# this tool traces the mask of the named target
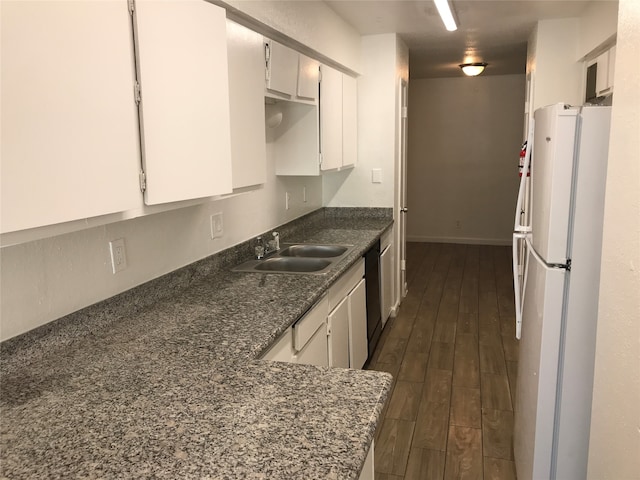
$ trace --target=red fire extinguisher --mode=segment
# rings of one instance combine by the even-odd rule
[[[525,160],[526,155],[527,151],[527,141],[525,141],[522,146],[521,149],[519,156],[519,177],[522,177]],[[530,167],[527,171],[527,175],[529,178],[530,174]]]

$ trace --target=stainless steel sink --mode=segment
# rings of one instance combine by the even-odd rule
[[[260,271],[294,272],[317,272],[324,269],[329,266],[332,262],[329,260],[317,258],[295,257],[273,257],[264,260],[256,265],[253,269]]]
[[[282,249],[276,252],[265,259],[253,260],[243,263],[232,269],[232,271],[262,273],[287,273],[310,274],[324,274],[337,262],[350,252],[353,246],[349,245],[305,244],[285,244]]]
[[[321,245],[301,244],[297,244],[286,247],[278,253],[279,256],[284,257],[300,257],[323,258],[329,258],[338,257],[344,254],[349,248],[348,246],[338,245]]]

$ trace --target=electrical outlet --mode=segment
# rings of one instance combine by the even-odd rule
[[[120,238],[109,242],[109,246],[110,250],[112,267],[113,275],[120,271],[124,270],[127,266],[126,252],[125,248],[124,239]]]
[[[285,192],[285,209],[288,210],[289,210],[290,197],[290,193],[289,192]]]
[[[221,212],[210,215],[210,223],[211,239],[219,238],[223,236],[223,214]]]
[[[382,169],[378,168],[374,168],[373,170],[372,168],[372,183],[382,183]]]
[[[455,227],[456,229],[460,229],[461,227],[461,222],[460,220],[456,220]]]
[[[307,195],[306,186],[303,186],[302,191],[303,203],[306,203],[307,201]]]

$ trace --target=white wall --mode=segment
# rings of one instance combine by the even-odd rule
[[[399,40],[395,34],[362,36],[361,50],[362,54],[362,74],[358,79],[358,159],[357,168],[336,172],[326,172],[323,177],[323,199],[326,206],[372,207],[393,207],[394,197],[394,171],[396,148],[396,142],[397,60],[397,47]],[[382,183],[376,184],[372,183],[372,168],[382,169]]]
[[[322,207],[322,182],[320,177],[276,177],[271,145],[267,143],[268,162],[267,183],[260,189],[231,198],[109,224],[76,232],[2,248],[0,259],[1,282],[0,287],[0,340],[7,339],[121,292],[241,242],[255,235]],[[114,275],[111,271],[108,241],[124,237],[129,268]],[[222,238],[210,240],[210,214],[223,212],[224,234]],[[285,190],[291,194],[290,209],[285,211]],[[302,186],[307,188],[307,203],[302,202]]]
[[[614,92],[606,193],[598,324],[588,474],[589,479],[596,480],[608,478],[624,480],[637,479],[640,471],[640,325],[640,157],[637,146],[640,130],[640,68],[637,61],[640,57],[640,3],[636,0],[621,0],[620,5],[617,39],[617,58],[614,82]]]
[[[616,33],[618,16],[618,0],[606,0],[604,1],[593,1],[588,4],[580,18],[579,31],[579,56],[582,57],[595,50],[603,44],[611,40]]]
[[[408,202],[407,239],[413,241],[433,241],[493,244],[510,244],[513,227],[514,209],[518,185],[517,162],[522,140],[522,122],[525,98],[525,75],[515,75],[411,80],[409,91],[408,188]]]
[[[584,70],[583,63],[579,61],[580,55],[579,43],[580,19],[576,18],[540,20],[529,40],[527,66],[527,73],[533,72],[534,78],[533,109],[560,102],[576,105],[581,105],[583,101],[582,89]]]
[[[305,1],[267,0],[227,0],[223,2],[214,2],[228,5],[275,29],[285,35],[326,56],[345,67],[357,72],[360,68],[360,55],[359,48],[360,36],[357,32],[322,1],[309,0]]]

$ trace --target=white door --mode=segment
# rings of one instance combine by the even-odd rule
[[[565,109],[562,103],[536,110],[534,115],[535,121],[534,145],[531,168],[532,230],[532,244],[535,250],[548,263],[566,263],[570,215],[570,211],[577,117],[578,109]]]
[[[328,348],[329,366],[344,368],[349,368],[349,311],[348,298],[344,298],[328,316],[327,332],[328,338]]]
[[[380,285],[381,307],[382,323],[383,329],[390,315],[392,307],[393,274],[392,255],[392,245],[388,245],[383,251],[380,256]]]
[[[342,73],[325,65],[321,65],[319,115],[320,113],[320,146],[322,158],[321,170],[341,168],[342,164],[343,105],[342,102]]]
[[[557,268],[550,268],[545,264],[532,251],[528,241],[526,245],[528,252],[526,286],[523,308],[522,335],[519,346],[519,355],[514,426],[514,451],[517,475],[519,480],[550,478],[551,468],[552,447],[554,440],[554,422],[556,398],[556,387],[566,270]]]
[[[362,368],[368,357],[367,323],[366,310],[366,284],[365,279],[361,279],[355,288],[348,294],[349,304],[349,345],[350,367],[358,369]]]
[[[129,210],[140,206],[141,196],[138,180],[140,162],[137,113],[133,90],[135,77],[130,15],[125,2],[3,1],[0,15],[2,38],[2,86],[0,90],[1,119],[0,214],[1,232],[10,232]]]
[[[406,216],[408,212],[407,205],[407,133],[408,111],[408,87],[406,81],[402,80],[400,88],[400,170],[397,188],[399,210],[396,217],[399,223],[397,238],[399,266],[399,275],[397,288],[395,290],[400,296],[395,303],[400,303],[401,299],[407,295],[406,270]]]
[[[212,196],[232,192],[231,152],[225,10],[207,2],[163,2],[152,0],[136,0],[137,62],[141,87],[141,101],[140,108],[144,167],[147,178],[145,201],[148,205]]]

